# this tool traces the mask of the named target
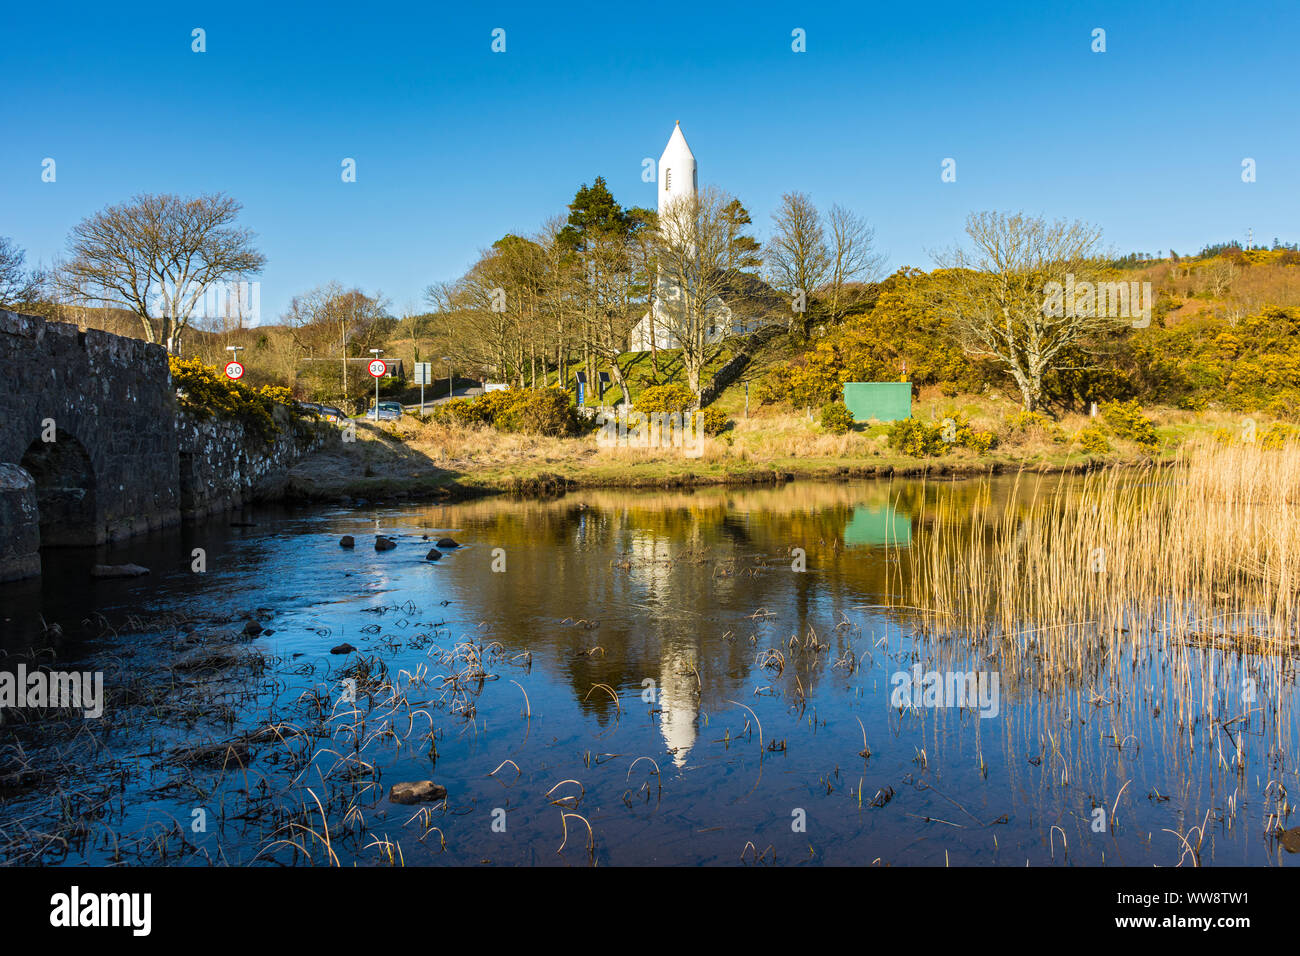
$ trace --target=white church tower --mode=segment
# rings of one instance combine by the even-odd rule
[[[697,195],[698,189],[698,168],[696,159],[687,142],[678,122],[659,160],[657,190],[657,207],[661,219],[672,202]],[[673,349],[679,346],[669,327],[662,302],[674,291],[659,280],[653,308],[654,314],[647,312],[632,329],[629,338],[629,350],[635,352],[649,351],[651,347],[651,335],[653,330],[654,347],[658,349]],[[726,330],[721,325],[707,329],[710,340],[721,340]],[[718,302],[718,310],[725,315],[725,306]]]
[[[684,197],[694,196],[698,189],[698,174],[696,158],[688,146],[678,122],[659,160],[658,171],[658,212],[662,216],[671,201]]]

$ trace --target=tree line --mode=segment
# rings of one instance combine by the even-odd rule
[[[663,213],[618,203],[601,177],[579,188],[567,209],[529,236],[507,234],[490,245],[462,277],[429,285],[422,310],[409,305],[396,317],[384,295],[330,283],[297,295],[276,323],[282,332],[264,338],[284,385],[320,377],[320,369],[303,370],[304,361],[339,358],[336,388],[345,397],[354,389],[348,363],[387,335],[410,338],[414,360],[429,339],[462,370],[519,385],[569,383],[572,370],[607,371],[626,396],[629,334],[647,314],[652,366],[660,372],[659,339],[666,336],[689,387],[698,397],[706,370],[735,328],[751,329],[767,321],[783,320],[801,334],[820,313],[833,319],[841,310],[845,288],[877,266],[866,223],[836,205],[825,223],[804,194],[787,194],[776,212],[767,254],[752,233],[752,219],[740,200],[712,186],[674,203]],[[26,268],[23,251],[8,239],[0,240],[0,304],[72,321],[84,320],[90,308],[131,318],[140,336],[180,355],[194,332],[239,332],[249,324],[251,304],[237,292],[210,308],[213,288],[242,290],[266,265],[252,232],[239,224],[240,203],[219,192],[191,197],[144,194],[98,211],[72,227],[63,259],[47,270]]]
[[[358,395],[368,381],[351,362],[370,350],[408,341],[413,361],[429,343],[461,372],[519,385],[572,384],[573,371],[608,372],[624,397],[629,396],[630,338],[639,322],[657,380],[661,369],[660,338],[672,343],[671,367],[698,399],[708,389],[707,371],[734,339],[763,326],[781,326],[796,350],[843,324],[849,313],[880,294],[882,258],[867,220],[837,204],[823,214],[803,192],[787,192],[778,203],[765,244],[756,239],[750,214],[738,198],[711,185],[658,211],[620,204],[600,177],[578,189],[567,209],[530,235],[507,234],[484,249],[462,277],[429,285],[422,308],[409,303],[396,317],[383,294],[330,283],[295,296],[277,323],[250,332],[274,365],[278,382],[320,397]],[[66,319],[94,305],[132,319],[143,337],[178,355],[193,332],[245,333],[248,302],[236,293],[215,315],[200,302],[216,284],[239,288],[266,266],[252,231],[239,224],[240,203],[223,193],[194,196],[142,195],[96,212],[71,228],[64,258],[48,269],[28,269],[21,248],[0,237],[0,304]],[[1026,409],[1042,406],[1049,379],[1088,363],[1092,345],[1123,331],[1131,319],[1094,310],[1044,307],[1044,289],[1065,279],[1091,289],[1127,266],[1100,251],[1100,230],[1088,223],[982,211],[967,218],[966,243],[936,257],[945,281],[934,286],[927,309],[941,330],[935,353],[951,350],[997,370],[1020,394]],[[904,330],[879,329],[885,347]],[[858,345],[879,352],[881,340]]]

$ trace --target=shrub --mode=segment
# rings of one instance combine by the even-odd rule
[[[634,403],[634,411],[646,414],[679,414],[684,416],[693,413],[702,417],[701,427],[706,435],[716,436],[726,430],[732,423],[721,409],[712,407],[696,412],[697,400],[690,388],[677,382],[647,387],[640,392]]]
[[[1267,403],[1264,410],[1275,417],[1292,421],[1300,421],[1300,394],[1295,391],[1286,391],[1281,393]]]
[[[184,409],[203,418],[218,418],[239,423],[266,442],[272,442],[280,432],[271,412],[278,403],[293,408],[291,393],[283,387],[267,386],[260,389],[228,378],[220,371],[197,360],[174,357],[169,357],[173,386],[178,391],[177,402]]]
[[[1124,402],[1104,402],[1101,406],[1102,415],[1106,423],[1117,437],[1133,441],[1145,447],[1152,448],[1158,444],[1158,438],[1153,421],[1142,414],[1141,407],[1135,400]]]
[[[1034,411],[1022,410],[1006,420],[1004,428],[1007,435],[1019,438],[1061,442],[1066,440],[1058,424],[1045,415]]]
[[[888,442],[890,446],[903,453],[915,457],[928,457],[940,453],[943,445],[940,426],[909,418],[896,421],[887,431]]]
[[[476,401],[472,399],[463,398],[447,401],[435,406],[429,416],[435,422],[463,427],[486,426],[491,424],[490,412],[491,408],[490,403]]]
[[[1105,454],[1110,451],[1111,447],[1104,430],[1100,424],[1092,423],[1082,429],[1075,435],[1075,439],[1080,445],[1082,450],[1090,454]]]
[[[639,394],[634,403],[636,411],[647,413],[661,412],[670,413],[684,413],[695,408],[697,403],[695,395],[687,386],[675,383],[647,387]]]
[[[994,447],[996,439],[992,432],[975,430],[962,416],[937,422],[922,422],[915,419],[905,419],[897,421],[890,427],[887,433],[890,446],[914,457],[928,457],[945,453],[955,447],[964,447],[983,455]]]
[[[729,428],[731,424],[724,411],[716,407],[710,407],[696,414],[702,416],[702,427],[705,435],[716,436]]]
[[[1056,425],[1046,416],[1038,412],[1026,410],[1021,410],[1006,421],[1009,429],[1014,431],[1025,432],[1038,428],[1049,429]]]
[[[457,399],[437,405],[432,418],[441,423],[468,427],[488,425],[502,431],[557,437],[576,434],[580,429],[575,409],[570,403],[568,393],[561,389],[549,388],[514,388],[489,392],[475,399]]]
[[[509,389],[487,393],[478,400],[486,405],[486,413],[491,424],[499,430],[555,437],[576,434],[579,428],[576,412],[567,392],[557,387]]]
[[[977,431],[963,419],[958,418],[955,438],[953,443],[972,450],[979,454],[984,454],[993,448],[996,443],[996,436],[990,431]]]
[[[1283,447],[1286,443],[1297,440],[1300,436],[1300,427],[1284,422],[1272,422],[1260,435],[1260,443],[1264,448],[1277,449]]]
[[[854,426],[854,418],[852,413],[843,402],[829,402],[821,408],[820,425],[830,433],[840,435],[848,433]]]

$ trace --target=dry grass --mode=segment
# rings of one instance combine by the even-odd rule
[[[1277,664],[1300,638],[1300,445],[1270,450],[1257,444],[1189,444],[1174,460],[1137,469],[1107,469],[1073,481],[1037,478],[1002,502],[993,503],[986,492],[970,506],[943,499],[921,521],[929,527],[925,543],[901,554],[898,608],[907,607],[926,633],[988,643],[1015,674],[1031,669],[1048,679],[1081,680],[1125,657],[1110,650],[1163,654],[1172,669],[1190,667],[1188,648],[1218,648]],[[1201,693],[1206,700],[1215,690],[1203,682]]]
[[[750,419],[736,413],[729,428],[718,436],[704,438],[700,456],[688,457],[682,447],[644,448],[602,446],[595,433],[570,439],[499,432],[492,428],[449,425],[407,417],[396,423],[358,423],[355,442],[324,449],[300,461],[289,473],[288,490],[298,497],[328,498],[348,494],[374,499],[406,494],[462,495],[501,491],[535,495],[579,487],[646,487],[680,484],[695,486],[773,481],[780,476],[818,479],[923,473],[976,474],[991,470],[1078,471],[1096,461],[1137,463],[1174,454],[1178,446],[1217,429],[1240,433],[1241,419],[1214,414],[1181,412],[1171,409],[1148,410],[1160,426],[1161,447],[1153,450],[1110,436],[1110,452],[1085,452],[1074,436],[1092,420],[1080,414],[1026,427],[1016,425],[1019,404],[1004,395],[941,395],[929,389],[914,403],[914,415],[921,420],[966,419],[976,430],[995,432],[999,443],[985,455],[957,446],[936,457],[916,459],[888,446],[886,424],[863,426],[843,436],[829,433],[805,413],[757,407]]]

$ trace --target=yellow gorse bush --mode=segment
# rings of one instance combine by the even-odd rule
[[[203,418],[216,418],[239,422],[267,442],[273,441],[280,431],[273,417],[272,410],[276,404],[289,406],[293,399],[291,392],[282,386],[253,387],[228,378],[219,370],[196,359],[172,357],[168,359],[179,406]]]

